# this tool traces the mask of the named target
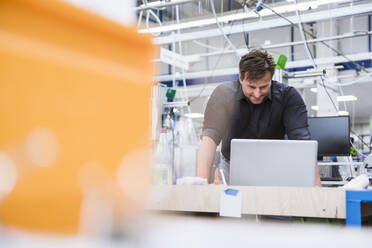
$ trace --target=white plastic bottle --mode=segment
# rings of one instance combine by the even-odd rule
[[[171,184],[172,182],[171,158],[170,149],[167,136],[167,130],[165,129],[161,129],[160,132],[158,145],[157,146],[155,158],[156,160],[155,162],[153,176],[154,174],[154,181],[153,179],[154,184]]]

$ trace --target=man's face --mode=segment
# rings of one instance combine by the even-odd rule
[[[271,84],[271,80],[272,76],[270,72],[266,72],[265,76],[260,79],[255,81],[251,81],[247,79],[242,80],[239,76],[239,80],[242,86],[242,89],[245,96],[250,100],[252,104],[258,104],[262,103],[262,102],[269,93],[270,91]]]

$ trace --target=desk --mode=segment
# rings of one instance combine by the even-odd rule
[[[345,190],[336,188],[298,187],[262,187],[240,186],[229,186],[242,192],[242,214],[269,215],[306,217],[346,219],[345,202]],[[229,187],[221,185],[208,185],[204,186],[192,185],[154,185],[151,190],[149,199],[147,209],[152,210],[195,212],[215,213],[219,213],[220,196],[221,192]]]

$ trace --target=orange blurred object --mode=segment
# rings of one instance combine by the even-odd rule
[[[122,26],[62,2],[53,0],[5,0],[0,2],[0,114],[1,118],[0,139],[0,151],[13,160],[18,173],[17,182],[12,191],[0,201],[0,221],[7,226],[12,226],[35,230],[62,233],[76,233],[79,229],[79,221],[83,197],[81,168],[94,168],[91,177],[92,187],[103,188],[102,195],[112,200],[124,217],[139,211],[143,205],[150,179],[150,99],[153,70],[152,60],[155,52],[150,36],[139,35],[135,29]],[[120,187],[125,190],[119,192]]]

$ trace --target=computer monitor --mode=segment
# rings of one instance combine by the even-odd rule
[[[311,134],[311,140],[318,140],[318,158],[325,156],[350,156],[350,121],[349,116],[328,116],[326,117],[308,117],[309,130]]]

